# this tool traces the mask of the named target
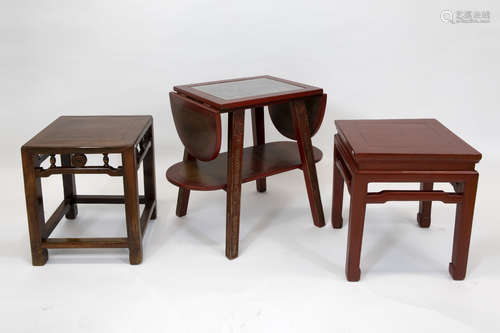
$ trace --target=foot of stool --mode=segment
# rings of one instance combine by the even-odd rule
[[[453,280],[464,280],[466,275],[466,273],[465,271],[461,272],[457,272],[453,263],[450,263],[449,266],[449,272]]]
[[[71,205],[69,210],[65,215],[66,218],[71,220],[76,218],[78,214],[78,210],[76,204],[75,205]]]
[[[46,249],[40,249],[40,250],[36,252],[38,253],[32,252],[32,265],[35,266],[43,266],[48,260],[48,250]]]
[[[424,216],[420,213],[418,213],[417,216],[417,221],[420,227],[423,228],[429,228],[431,223],[431,221],[430,217]]]
[[[131,265],[137,265],[142,263],[143,257],[143,253],[142,249],[130,249],[129,252],[129,261]]]
[[[360,276],[361,272],[359,268],[355,269],[352,269],[350,272],[348,267],[346,267],[346,277],[349,282],[356,282],[360,280]]]
[[[332,224],[333,228],[338,229],[342,228],[343,224],[343,220],[341,216],[332,216]]]

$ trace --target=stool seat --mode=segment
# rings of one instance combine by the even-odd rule
[[[366,204],[380,204],[389,201],[419,201],[419,210],[417,220],[420,227],[425,228],[430,227],[431,201],[439,201],[457,205],[452,260],[449,266],[450,275],[458,281],[465,278],[477,184],[479,174],[475,170],[475,164],[482,158],[481,153],[469,145],[435,119],[399,119],[395,120],[339,120],[335,122],[338,132],[334,141],[334,176],[332,207],[332,224],[334,228],[342,228],[342,207],[344,183],[347,185],[351,198],[349,213],[349,226],[346,265],[346,276],[349,281],[358,281],[360,277],[360,259]],[[420,183],[420,190],[386,190],[372,193],[368,192],[368,183],[409,182]],[[434,182],[443,182],[452,184],[453,192],[433,191]]]
[[[359,169],[384,170],[391,169],[422,170],[473,170],[475,165],[481,158],[481,154],[435,119],[393,119],[389,120],[339,120],[335,122],[340,138],[345,145],[349,153],[355,161]]]
[[[26,151],[37,151],[38,153],[63,152],[120,152],[136,144],[138,139],[142,137],[144,133],[152,123],[152,116],[61,116],[54,121],[25,144],[22,149]]]

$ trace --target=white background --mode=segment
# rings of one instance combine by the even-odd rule
[[[500,7],[498,1],[231,1],[92,1],[0,0],[0,90],[2,169],[0,240],[0,329],[5,332],[59,331],[82,332],[102,331],[237,332],[317,332],[500,331],[499,284],[500,270],[500,222],[497,214],[500,158],[499,145]],[[224,257],[225,201],[224,191],[192,193],[187,217],[175,217],[176,188],[163,177],[167,167],[181,159],[183,149],[172,122],[167,92],[176,84],[267,74],[322,87],[328,95],[327,113],[322,127],[312,142],[325,152],[318,171],[327,226],[318,230],[312,223],[302,176],[298,170],[269,178],[267,194],[256,193],[254,183],[243,185],[239,258],[230,262]],[[49,251],[49,262],[43,267],[31,267],[19,147],[58,115],[102,115],[107,114],[152,114],[155,121],[159,219],[150,225],[144,240],[144,264],[130,267],[126,250],[71,250]],[[345,282],[344,267],[347,228],[333,230],[330,226],[333,120],[351,118],[437,118],[484,154],[478,169],[480,178],[467,279],[459,283],[448,276],[455,206],[434,203],[431,229],[418,229],[415,218],[418,203],[394,203],[368,206],[359,283]],[[116,236],[125,234],[123,206],[80,206],[78,220],[61,223],[54,233],[59,236]],[[103,176],[77,176],[78,193],[122,193],[121,180]],[[445,10],[490,10],[490,24],[447,24],[440,21],[440,11]],[[47,217],[63,197],[60,176],[43,181]],[[266,126],[268,140],[283,140],[268,120]],[[250,118],[247,114],[245,143],[251,144]],[[347,221],[348,198],[346,194],[343,220]]]

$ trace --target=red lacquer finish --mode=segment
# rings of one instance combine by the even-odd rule
[[[445,127],[435,119],[414,119],[412,120],[344,120],[336,121],[338,133],[335,137],[333,198],[332,207],[332,224],[334,228],[342,227],[342,207],[343,187],[344,181],[351,195],[346,263],[346,276],[349,281],[358,281],[360,277],[360,260],[366,204],[383,203],[390,201],[420,201],[417,219],[420,227],[427,228],[431,225],[431,201],[438,201],[457,205],[452,260],[448,268],[453,279],[460,280],[465,279],[476,191],[479,173],[473,168],[481,158],[481,154]],[[411,182],[420,183],[420,190],[368,192],[368,184],[373,182]],[[448,192],[432,190],[434,182],[446,182],[451,184],[455,191]]]

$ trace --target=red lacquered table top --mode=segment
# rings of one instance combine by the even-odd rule
[[[339,120],[335,122],[339,135],[356,161],[385,160],[409,159],[433,161],[440,160],[475,163],[481,159],[481,153],[468,144],[435,119],[392,119],[388,120]]]
[[[249,108],[287,100],[323,94],[323,90],[320,88],[271,76],[270,75],[260,76],[208,82],[174,86],[174,91],[190,97],[196,100],[207,104],[220,111],[228,111],[232,109],[236,109]]]

